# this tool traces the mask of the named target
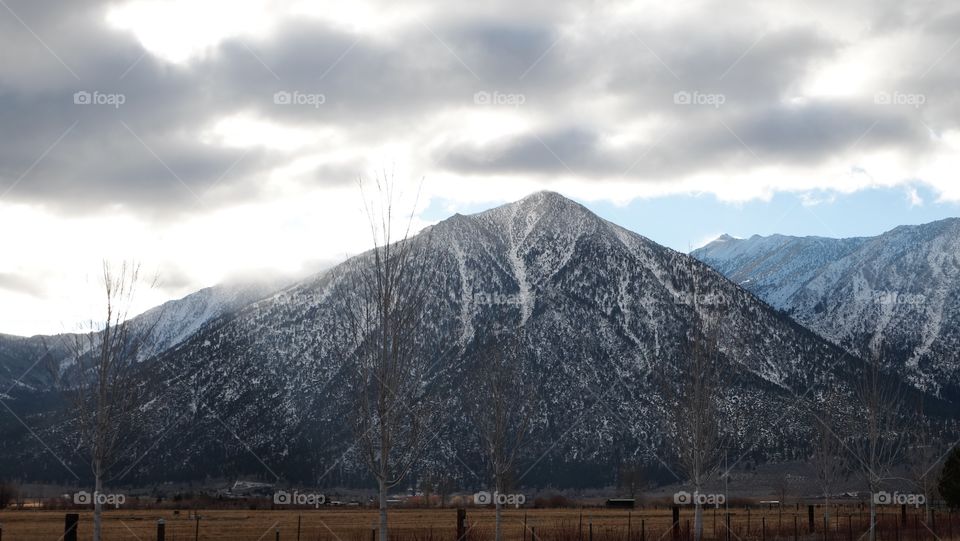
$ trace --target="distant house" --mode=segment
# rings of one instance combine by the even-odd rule
[[[635,506],[635,499],[629,498],[612,498],[607,500],[606,501],[606,507],[611,508],[615,508],[624,509],[622,508],[633,509]]]

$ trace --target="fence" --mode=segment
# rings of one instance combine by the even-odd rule
[[[156,511],[109,512],[104,515],[104,541],[377,541],[376,511],[342,511],[323,508],[309,511],[211,511],[207,513],[159,518]],[[694,515],[692,506],[683,508],[627,511],[603,509],[505,509],[503,524],[504,541],[694,541]],[[869,509],[858,505],[831,506],[828,519],[822,506],[771,508],[744,507],[708,508],[703,511],[703,541],[864,541],[869,538]],[[394,510],[390,511],[391,541],[489,541],[494,539],[495,520],[492,509],[470,507],[462,514],[450,509]],[[936,509],[928,522],[923,509],[883,507],[876,520],[875,541],[956,541],[960,535],[960,515],[947,509]],[[88,541],[93,524],[91,514],[62,513],[35,511],[0,514],[0,540],[47,541],[61,537],[66,541]]]

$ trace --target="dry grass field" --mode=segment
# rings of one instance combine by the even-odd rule
[[[299,539],[305,541],[369,541],[376,523],[377,511],[362,509],[326,509],[314,510],[200,510],[199,541],[265,541],[279,538],[285,541]],[[673,541],[671,512],[665,508],[634,511],[586,508],[580,509],[512,509],[505,512],[505,539],[511,541]],[[730,541],[756,540],[863,541],[866,515],[857,507],[834,509],[828,533],[824,534],[822,510],[816,509],[816,531],[812,534],[808,528],[806,509],[789,506],[781,512],[775,509],[731,509]],[[155,541],[158,518],[166,521],[166,541],[187,541],[196,539],[197,525],[189,511],[155,510],[111,510],[105,514],[104,537],[107,541]],[[391,538],[397,541],[456,541],[456,509],[395,509],[390,512]],[[938,513],[933,527],[928,528],[911,508],[904,528],[899,512],[889,508],[881,517],[878,541],[946,541],[960,535],[960,517],[945,511]],[[65,511],[4,511],[0,512],[4,541],[58,541],[63,534]],[[494,514],[491,509],[467,508],[468,541],[485,541],[493,538]],[[706,509],[704,516],[704,538],[726,541],[723,510]],[[679,541],[688,541],[693,519],[692,508],[683,508],[680,519]],[[80,516],[79,540],[84,541],[91,539],[92,512],[82,512]]]

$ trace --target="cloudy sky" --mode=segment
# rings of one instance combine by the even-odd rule
[[[138,259],[161,276],[161,286],[140,298],[145,306],[226,280],[306,273],[366,247],[357,181],[386,170],[414,188],[423,179],[417,223],[430,223],[456,212],[474,212],[546,188],[582,201],[603,216],[683,251],[725,231],[740,236],[778,232],[838,236],[875,234],[901,223],[917,223],[960,214],[960,92],[960,7],[951,1],[881,0],[603,2],[550,0],[468,2],[271,0],[0,0],[0,333],[25,334],[65,330],[89,314],[96,271],[102,258]]]

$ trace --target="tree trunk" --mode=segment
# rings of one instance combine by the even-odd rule
[[[388,489],[385,477],[381,477],[379,481],[379,541],[388,541],[387,512],[387,493]]]
[[[703,509],[698,497],[694,503],[695,507],[694,534],[694,541],[701,541],[703,530]],[[697,488],[695,494],[699,494],[699,488]]]
[[[495,541],[502,541],[502,522],[501,503],[498,497],[495,502]]]
[[[503,486],[502,478],[500,471],[499,460],[495,460],[495,464],[494,468],[495,472],[494,477],[494,484],[495,488],[493,496],[495,507],[495,541],[502,541],[502,510],[501,501],[499,497]],[[524,531],[524,536],[526,535]]]
[[[876,504],[873,496],[875,492],[871,492],[870,499],[870,508],[869,531],[869,536],[868,541],[876,541]]]
[[[93,496],[94,498],[94,516],[93,541],[101,541],[102,504],[100,496],[102,488],[102,479],[98,467],[95,476],[95,488]]]

